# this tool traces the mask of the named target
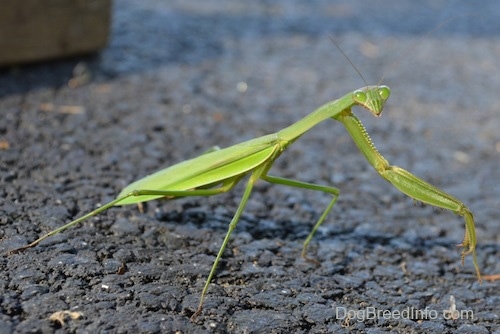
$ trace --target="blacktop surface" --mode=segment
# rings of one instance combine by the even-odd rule
[[[393,90],[382,117],[376,119],[362,109],[355,110],[385,158],[459,198],[473,211],[476,220],[478,261],[483,274],[500,274],[500,93],[500,3],[482,0],[480,7],[469,1],[263,1],[237,2],[226,0],[200,1],[118,0],[114,2],[112,32],[108,47],[95,55],[4,69],[0,73],[0,252],[0,333],[349,333],[500,333],[500,281],[477,281],[470,256],[461,267],[459,244],[464,234],[464,219],[450,212],[416,204],[379,177],[357,149],[340,123],[326,120],[296,142],[276,163],[272,174],[340,188],[339,201],[311,243],[309,254],[322,264],[318,267],[300,258],[302,242],[331,198],[324,194],[263,183],[257,185],[211,285],[202,315],[190,322],[206,278],[242,194],[241,185],[229,193],[215,197],[148,202],[142,214],[135,205],[113,208],[22,253],[6,256],[9,251],[113,199],[124,186],[152,172],[200,154],[215,145],[224,147],[282,129],[324,104],[364,85],[363,81],[330,41],[335,38],[369,84],[385,83]],[[48,319],[61,310],[81,314],[73,319],[67,314],[65,324]]]

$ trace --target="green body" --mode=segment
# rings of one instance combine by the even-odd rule
[[[376,149],[363,125],[351,110],[355,105],[364,107],[377,117],[381,115],[384,105],[390,94],[389,88],[385,86],[367,86],[361,89],[349,93],[337,100],[325,104],[301,120],[276,133],[247,141],[224,149],[214,150],[199,157],[182,162],[152,174],[129,185],[111,202],[41,237],[30,244],[12,251],[12,253],[37,245],[41,241],[113,206],[132,204],[163,198],[168,199],[191,196],[211,196],[231,190],[243,178],[249,175],[246,188],[211,270],[201,295],[201,299],[193,318],[201,312],[204,299],[223,252],[247,202],[256,181],[260,179],[272,183],[324,192],[333,196],[332,200],[316,223],[303,245],[302,256],[311,261],[318,262],[306,257],[306,249],[313,236],[337,201],[340,191],[336,188],[272,176],[267,174],[274,162],[285,149],[306,132],[319,123],[330,118],[342,123],[362,153],[379,174],[402,192],[414,199],[437,207],[449,210],[465,218],[465,234],[463,242],[462,263],[466,254],[472,254],[478,279],[481,279],[475,251],[476,241],[474,222],[471,211],[459,200],[401,168],[391,165]]]

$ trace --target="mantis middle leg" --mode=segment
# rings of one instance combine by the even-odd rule
[[[301,254],[303,258],[309,261],[314,263],[319,264],[317,260],[311,258],[306,255],[307,248],[314,235],[317,231],[320,226],[324,221],[336,202],[340,193],[340,190],[334,187],[319,185],[311,183],[284,178],[267,175],[262,176],[263,181],[264,180],[271,183],[312,190],[327,193],[333,195],[333,198],[323,213],[315,224],[313,228],[306,239],[303,244],[303,249]]]
[[[333,187],[325,186],[299,181],[262,174],[262,170],[267,170],[268,166],[263,165],[252,173],[248,181],[243,195],[237,210],[230,223],[228,230],[214,262],[202,292],[199,305],[196,311],[192,316],[191,319],[195,318],[201,313],[204,300],[210,283],[214,275],[220,260],[229,241],[231,235],[237,224],[246,205],[254,185],[259,178],[270,183],[290,186],[305,189],[309,189],[328,193],[333,195],[333,199],[329,204],[326,209],[315,224],[312,230],[303,244],[302,257],[311,262],[318,263],[318,261],[307,257],[306,254],[307,247],[319,227],[324,221],[338,199],[339,194],[339,190]]]

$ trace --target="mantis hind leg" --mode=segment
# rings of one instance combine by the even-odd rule
[[[138,198],[134,203],[141,203],[140,196],[158,195],[166,198],[167,199],[190,196],[210,196],[223,193],[228,191],[234,187],[238,183],[242,176],[238,175],[238,176],[224,180],[219,187],[206,189],[205,188],[199,189],[180,191],[154,190],[138,189],[125,195],[115,199],[100,207],[93,211],[43,235],[34,241],[26,245],[9,251],[9,255],[21,252],[29,248],[31,248],[37,245],[42,241],[51,236],[61,232],[91,217],[95,216],[104,211],[114,206],[120,205],[125,200],[131,198]]]
[[[317,260],[307,256],[307,248],[310,242],[320,226],[324,221],[331,210],[335,204],[339,196],[340,192],[338,188],[310,183],[278,177],[266,175],[261,178],[269,183],[284,185],[298,188],[307,189],[318,191],[325,193],[331,194],[333,197],[331,201],[325,210],[315,224],[313,228],[306,239],[303,244],[303,249],[301,254],[304,259],[315,264],[320,264]]]

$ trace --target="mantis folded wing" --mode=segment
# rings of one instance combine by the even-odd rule
[[[215,274],[218,264],[227,245],[232,232],[236,226],[248,200],[256,180],[261,179],[271,183],[319,191],[332,195],[332,200],[318,220],[303,244],[302,256],[307,259],[306,255],[307,247],[319,227],[324,221],[338,199],[339,190],[334,187],[309,183],[268,175],[269,169],[286,148],[306,132],[319,123],[330,118],[342,123],[362,153],[379,174],[402,192],[414,199],[438,207],[451,211],[465,218],[465,234],[463,242],[462,264],[466,255],[472,254],[474,265],[479,281],[481,277],[476,256],[476,236],[474,222],[472,213],[461,201],[399,167],[390,165],[386,159],[377,151],[365,128],[351,110],[355,106],[362,106],[377,117],[381,115],[385,103],[391,93],[387,86],[367,86],[345,95],[320,107],[304,118],[279,132],[251,140],[223,149],[214,149],[196,158],[182,162],[152,174],[129,185],[114,200],[95,210],[63,226],[44,235],[28,245],[11,251],[15,253],[34,246],[46,238],[62,231],[113,206],[132,204],[163,198],[170,199],[191,196],[209,196],[227,192],[246,176],[248,176],[247,184],[241,200],[217,255],[201,294],[199,305],[192,319],[200,314],[209,285]]]

